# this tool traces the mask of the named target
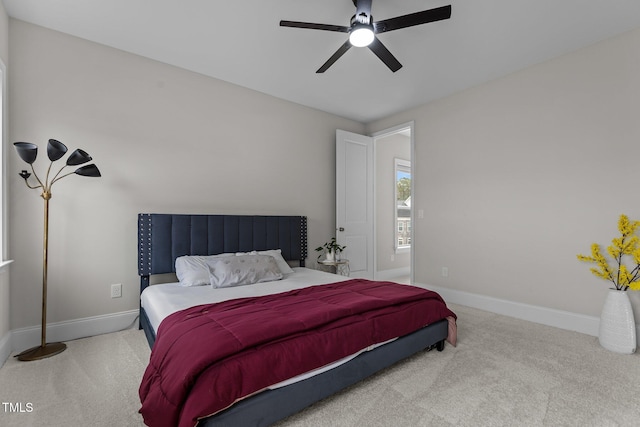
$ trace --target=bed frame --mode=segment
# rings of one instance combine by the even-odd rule
[[[285,260],[295,262],[304,267],[307,254],[307,219],[303,216],[194,215],[179,214],[138,214],[138,269],[141,293],[150,283],[150,275],[175,273],[175,258],[184,255],[213,255],[228,252],[248,252],[254,250],[281,249]],[[213,416],[201,420],[197,426],[267,426],[300,411],[306,407],[339,391],[385,368],[422,350],[436,348],[441,352],[448,333],[448,321],[442,320],[373,350],[361,354],[345,364],[305,380],[273,390],[268,390],[252,396]],[[144,310],[140,306],[140,328],[144,330],[150,346],[155,342],[155,333]]]

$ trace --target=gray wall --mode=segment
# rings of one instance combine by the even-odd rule
[[[426,105],[368,124],[367,131],[371,133],[411,120],[415,121],[415,156],[413,160],[415,187],[414,210],[424,209],[424,219],[417,219],[415,225],[415,278],[418,283],[592,316],[599,315],[609,285],[589,272],[589,265],[577,261],[576,253],[588,253],[592,242],[608,245],[617,234],[617,219],[622,212],[640,221],[640,206],[637,195],[637,174],[640,155],[640,29]],[[629,292],[636,313],[640,313],[639,293]],[[442,266],[450,268],[448,277],[441,277]]]
[[[71,149],[83,148],[93,156],[104,177],[97,179],[72,176],[54,184],[51,198],[48,321],[57,322],[137,309],[139,293],[136,259],[136,214],[142,212],[266,214],[296,214],[309,216],[309,246],[311,250],[335,234],[335,129],[364,133],[364,125],[187,71],[12,19],[10,25],[11,78],[10,83],[10,140],[37,142],[42,150],[35,169],[43,171],[47,164],[44,152],[48,138],[57,138]],[[10,250],[15,261],[11,271],[11,329],[34,326],[40,323],[42,220],[43,201],[36,190],[28,190],[19,178],[10,179],[9,211],[11,227]],[[14,177],[25,165],[13,152],[9,159],[9,177]],[[109,287],[114,283],[123,283],[123,298],[111,299]]]
[[[336,128],[369,134],[410,121],[415,121],[414,210],[424,210],[424,219],[417,219],[414,225],[415,279],[419,283],[597,317],[609,285],[589,274],[589,266],[576,261],[576,253],[587,252],[592,241],[607,244],[617,235],[616,222],[621,212],[640,220],[640,212],[634,186],[640,151],[640,56],[640,29],[438,101],[364,125],[126,53],[10,19],[10,141],[25,140],[44,145],[51,136],[92,153],[103,173],[103,179],[71,177],[55,185],[52,199],[49,320],[55,322],[131,310],[139,305],[136,266],[136,214],[141,211],[168,212],[299,214],[310,216],[310,249],[329,239],[334,229],[334,137]],[[11,266],[11,329],[39,325],[42,200],[18,179],[9,179],[9,206]],[[24,167],[15,154],[9,157],[9,178]],[[123,283],[123,299],[109,298],[110,283]],[[637,314],[640,310],[639,293],[630,293]],[[450,268],[448,278],[440,276],[442,266]]]

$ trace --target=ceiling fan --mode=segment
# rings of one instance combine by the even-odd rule
[[[376,34],[451,18],[451,5],[445,6],[374,22],[371,13],[372,0],[353,0],[357,13],[351,18],[350,26],[343,26],[280,20],[280,26],[349,33],[349,38],[315,73],[323,73],[345,53],[353,46],[360,47],[367,47],[395,73],[403,66],[380,41],[376,36]]]

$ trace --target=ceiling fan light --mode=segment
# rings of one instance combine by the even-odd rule
[[[375,36],[373,30],[369,25],[359,24],[354,26],[350,33],[349,38],[350,43],[356,47],[363,47],[367,46],[373,42]]]

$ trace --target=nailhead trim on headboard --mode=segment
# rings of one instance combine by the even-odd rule
[[[305,260],[308,254],[307,251],[308,247],[307,242],[307,216],[301,217],[300,225],[301,229],[300,228],[301,244],[301,253],[300,266],[303,267],[305,266]]]
[[[138,214],[138,240],[139,244],[138,255],[139,253],[138,259],[139,263],[138,267],[139,275],[147,275],[151,274],[152,268],[151,250],[152,240],[151,234],[152,226],[152,219],[151,214]]]

